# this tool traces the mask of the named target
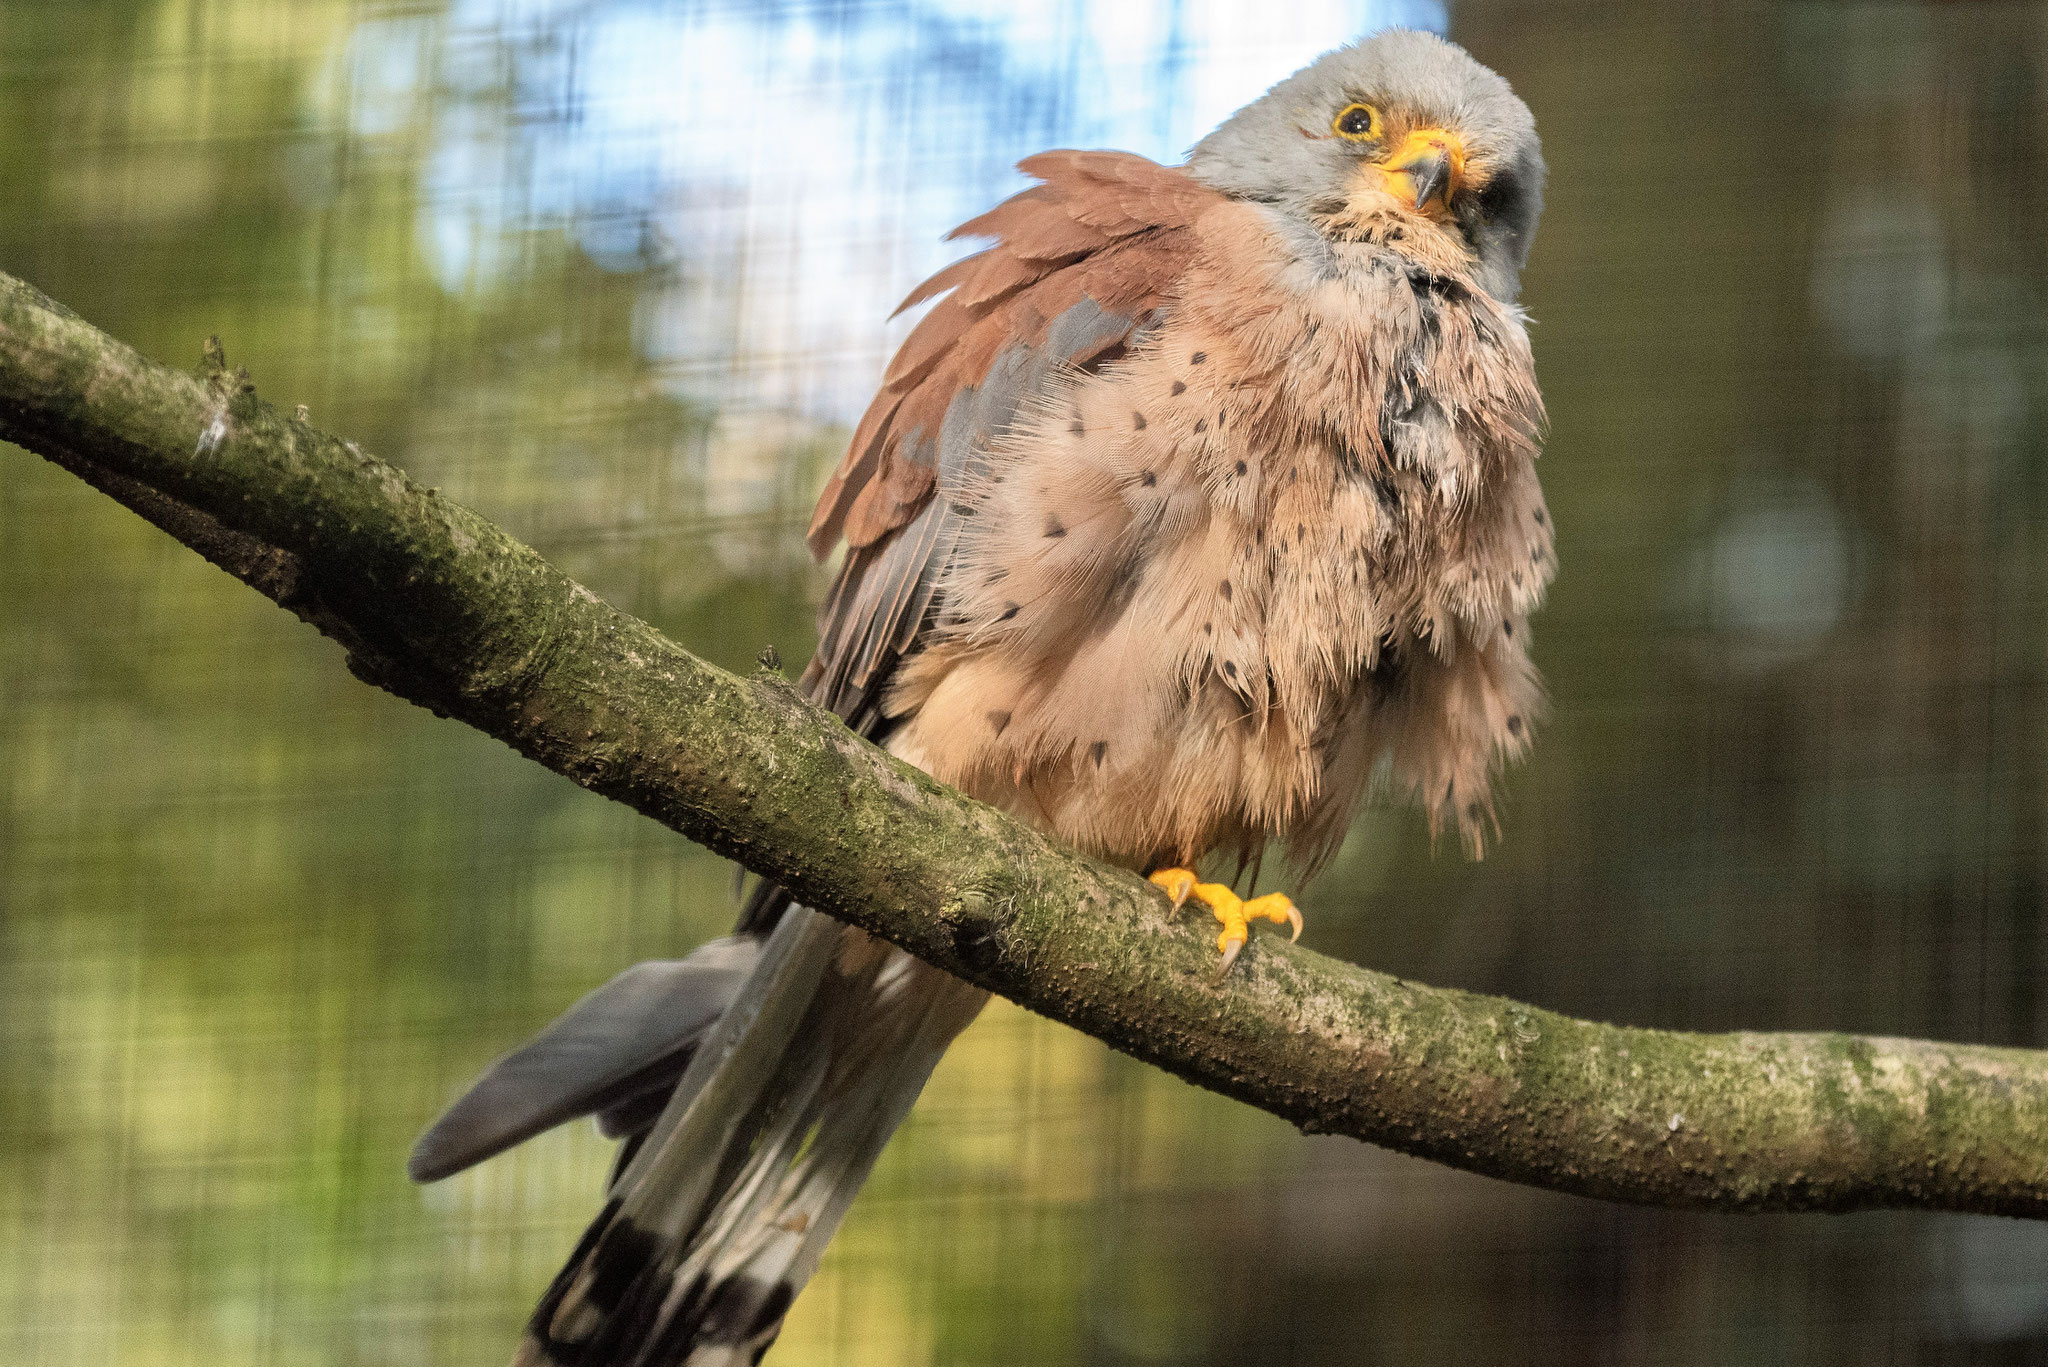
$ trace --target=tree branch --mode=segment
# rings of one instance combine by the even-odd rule
[[[700,661],[648,625],[609,606],[494,525],[345,442],[271,409],[211,343],[202,377],[154,364],[14,278],[0,275],[0,435],[59,463],[341,642],[358,676],[500,739],[521,753],[786,885],[804,902],[859,925],[952,972],[1189,1080],[1261,1107],[1312,1131],[1341,1133],[1500,1178],[1616,1200],[1728,1210],[1926,1207],[2048,1217],[2048,1053],[1833,1034],[1686,1034],[1589,1023],[1504,999],[1411,984],[1258,936],[1228,981],[1213,984],[1210,940],[1137,877],[1090,860],[939,784],[856,737],[768,670],[743,680]]]

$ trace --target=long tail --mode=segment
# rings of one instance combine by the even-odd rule
[[[736,999],[702,1041],[647,1139],[613,1181],[606,1206],[540,1303],[514,1361],[516,1367],[728,1367],[759,1362],[886,1141],[904,1117],[948,1044],[977,1014],[987,994],[860,932],[807,909],[793,908],[782,917]]]
[[[457,1173],[564,1121],[595,1113],[605,1134],[624,1140],[622,1162],[628,1160],[658,1115],[696,1051],[743,988],[758,960],[761,936],[744,933],[704,944],[683,960],[646,962],[632,967],[583,998],[529,1042],[498,1060],[418,1139],[407,1167],[414,1181],[432,1182]]]

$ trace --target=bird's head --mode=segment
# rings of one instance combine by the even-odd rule
[[[1545,169],[1532,115],[1505,80],[1458,47],[1430,33],[1391,29],[1321,57],[1233,115],[1194,148],[1187,167],[1195,177],[1229,194],[1273,206],[1332,238],[1381,236],[1389,226],[1418,227],[1416,219],[1454,237],[1475,260],[1474,274],[1482,287],[1506,302],[1515,297],[1539,216]]]

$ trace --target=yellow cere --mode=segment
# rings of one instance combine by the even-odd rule
[[[1393,189],[1420,209],[1431,203],[1447,204],[1465,180],[1466,158],[1463,140],[1457,134],[1438,128],[1425,128],[1412,131],[1380,165]],[[1428,188],[1419,195],[1420,182],[1427,178]]]

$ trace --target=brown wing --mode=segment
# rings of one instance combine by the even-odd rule
[[[1126,153],[1053,151],[1024,160],[1019,168],[1043,181],[955,230],[950,237],[992,236],[998,244],[941,270],[911,293],[901,308],[944,295],[899,349],[844,458],[820,497],[808,543],[822,559],[843,536],[847,556],[820,616],[820,645],[803,679],[811,697],[877,739],[888,725],[879,708],[891,673],[928,625],[961,513],[949,497],[973,462],[1046,384],[1070,368],[1092,369],[1119,355],[1162,316],[1190,252],[1193,221],[1223,197],[1175,170]]]

